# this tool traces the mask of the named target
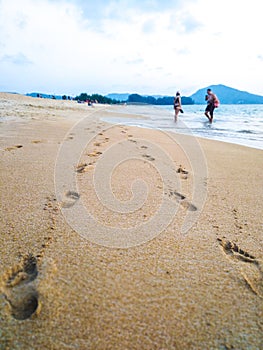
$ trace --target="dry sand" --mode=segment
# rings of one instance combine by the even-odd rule
[[[0,115],[5,121],[0,124],[1,179],[0,322],[0,349],[263,349],[263,311],[262,180],[263,166],[261,150],[219,142],[118,125],[112,126],[99,119],[124,112],[129,117],[129,108],[97,105],[93,107],[71,101],[54,101],[0,93]]]

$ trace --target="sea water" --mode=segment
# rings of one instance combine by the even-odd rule
[[[222,105],[214,110],[214,119],[212,125],[204,115],[205,105],[183,105],[184,114],[179,113],[178,122],[174,122],[174,113],[173,106],[140,106],[130,105],[124,106],[122,111],[118,112],[129,113],[137,115],[137,119],[123,118],[119,118],[116,114],[116,118],[108,118],[104,120],[114,123],[119,123],[129,125],[174,132],[184,134],[190,134],[195,136],[238,144],[259,149],[263,149],[263,104],[255,105]]]

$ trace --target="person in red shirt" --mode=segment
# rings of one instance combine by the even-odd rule
[[[219,105],[219,101],[217,97],[212,91],[210,88],[208,89],[207,90],[207,94],[205,98],[207,102],[207,106],[205,110],[205,114],[208,119],[211,124],[213,120],[213,115],[214,109],[218,107]]]

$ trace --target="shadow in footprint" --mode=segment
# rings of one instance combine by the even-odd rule
[[[69,208],[73,206],[78,200],[80,197],[80,196],[77,192],[73,191],[67,191],[64,196],[64,198],[62,202],[61,203],[61,207],[64,208]]]
[[[176,191],[173,191],[171,189],[168,195],[169,197],[173,197],[178,203],[186,209],[190,211],[196,211],[197,209],[197,207],[193,204],[188,201],[184,195]]]
[[[197,207],[193,204],[186,200],[184,200],[179,203],[186,209],[190,211],[197,211]]]
[[[189,173],[187,170],[186,170],[180,165],[178,169],[177,168],[177,173],[184,174],[185,174],[185,175]]]
[[[13,267],[5,273],[2,279],[2,283],[1,288],[4,295],[9,305],[11,311],[11,315],[18,320],[24,320],[28,318],[33,314],[34,314],[38,307],[38,292],[33,282],[36,278],[38,274],[37,264],[37,260],[32,254],[28,254],[23,258],[22,262],[18,265]]]
[[[218,238],[219,243],[222,247],[224,252],[231,262],[235,263],[238,268],[240,273],[251,291],[263,299],[263,274],[262,263],[257,258],[245,251],[241,249],[234,243],[230,241]]]
[[[79,164],[76,168],[76,172],[81,173],[85,172],[86,168],[88,164],[86,163],[83,163]]]
[[[154,161],[155,159],[155,158],[147,154],[144,154],[141,156],[151,161]]]
[[[23,147],[23,145],[16,145],[9,147],[5,148],[6,151],[10,151],[18,149]]]

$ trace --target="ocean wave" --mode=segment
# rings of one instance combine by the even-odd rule
[[[236,132],[244,134],[257,134],[257,132],[256,131],[248,130],[239,130]]]

